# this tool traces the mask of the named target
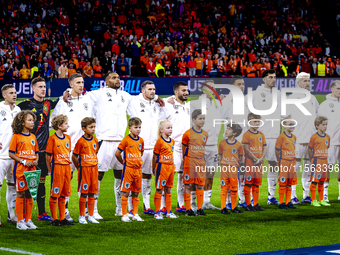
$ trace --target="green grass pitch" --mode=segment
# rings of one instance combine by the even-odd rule
[[[0,247],[47,254],[120,254],[129,252],[131,254],[160,254],[219,254],[235,254],[307,247],[314,246],[335,244],[340,242],[338,233],[340,226],[339,216],[340,204],[337,200],[338,194],[338,184],[336,178],[332,178],[330,182],[329,196],[331,207],[325,207],[315,208],[308,205],[297,206],[297,210],[279,210],[277,206],[266,205],[267,195],[267,179],[263,179],[263,184],[260,188],[260,203],[266,211],[262,212],[247,212],[243,214],[231,215],[223,215],[218,211],[206,210],[207,217],[195,217],[189,218],[180,213],[178,219],[155,220],[152,216],[141,216],[146,222],[133,222],[127,223],[121,222],[120,217],[115,217],[114,178],[112,170],[106,173],[102,182],[98,205],[100,214],[105,218],[98,224],[81,225],[76,223],[74,226],[57,228],[52,226],[47,222],[37,222],[37,210],[33,210],[33,220],[39,228],[38,230],[18,231],[13,224],[6,223],[7,213],[5,190],[7,185],[2,186],[1,192],[0,213],[3,224],[0,228]],[[75,177],[72,181],[72,195],[70,199],[70,209],[71,215],[77,223],[78,217],[77,172],[75,172]],[[212,204],[220,206],[220,190],[219,179],[215,178],[212,193]],[[177,199],[176,189],[177,179],[177,174],[173,189],[173,210],[175,210]],[[47,177],[47,191],[46,208],[49,213],[49,207],[48,203],[50,186],[50,177]],[[297,187],[298,198],[302,199],[302,191],[301,178]],[[153,178],[152,185],[151,204],[153,208],[153,196],[155,191]],[[142,196],[140,195],[139,213],[142,214]],[[325,96],[317,96],[320,103],[324,100]],[[12,254],[1,250],[0,254]]]

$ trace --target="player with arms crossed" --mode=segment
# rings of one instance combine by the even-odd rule
[[[85,217],[86,200],[88,197],[88,202],[89,214],[88,221],[91,223],[100,223],[93,217],[94,211],[94,205],[95,203],[94,194],[98,192],[98,161],[97,157],[98,149],[98,139],[94,137],[96,122],[94,118],[86,117],[81,121],[81,126],[84,134],[77,142],[73,151],[72,159],[74,163],[78,170],[78,190],[81,194],[79,201],[79,211],[80,209],[79,223],[83,224],[87,224]]]
[[[316,131],[313,123],[317,114],[319,104],[315,96],[311,94],[311,99],[306,103],[304,103],[304,107],[312,114],[308,116],[304,114],[294,105],[288,105],[287,113],[289,114],[290,118],[296,120],[297,124],[294,130],[294,133],[297,139],[296,142],[296,167],[297,171],[300,171],[301,161],[303,157],[303,162],[301,170],[302,172],[302,176],[303,196],[302,203],[311,203],[312,201],[309,196],[310,178],[310,159],[308,155],[308,143],[310,138]],[[304,72],[300,72],[296,78],[296,82],[299,87],[310,91],[310,74]],[[292,189],[291,200],[292,204],[300,204],[296,194],[296,185],[292,185]],[[306,96],[302,93],[294,93],[288,97],[291,99],[298,99],[303,98]]]
[[[155,208],[156,212],[154,216],[155,219],[163,219],[163,215],[160,211],[162,194],[164,188],[165,195],[165,199],[167,215],[166,218],[177,218],[177,216],[171,212],[172,198],[171,189],[173,186],[173,184],[175,169],[173,154],[175,141],[170,137],[172,133],[172,123],[168,120],[161,120],[158,125],[158,139],[156,143],[153,151],[154,155],[153,154],[152,168],[155,175],[155,182],[156,190],[154,198]]]
[[[24,172],[36,170],[36,166],[38,165],[39,155],[38,156],[39,149],[36,137],[30,132],[34,127],[34,121],[36,120],[36,116],[31,111],[25,110],[17,114],[13,121],[12,126],[13,134],[9,147],[9,156],[14,160],[13,169],[13,174],[15,187],[17,194],[16,205],[15,205],[17,217],[18,217],[17,228],[21,230],[34,229],[38,229],[32,221],[31,218],[33,206],[33,199],[28,189],[28,185],[25,177]],[[24,209],[25,213],[26,223],[24,220]]]
[[[71,94],[68,100],[69,102],[67,103],[60,99],[56,106],[51,115],[51,119],[59,114],[63,114],[67,116],[69,123],[69,127],[66,133],[68,135],[71,137],[71,151],[73,151],[75,145],[79,139],[83,134],[81,123],[82,119],[86,117],[90,117],[94,116],[94,108],[91,100],[87,97],[82,95],[84,87],[84,80],[80,73],[75,73],[70,76],[68,80],[69,84],[71,88]],[[73,220],[70,215],[68,209],[69,197],[66,197],[65,204],[65,217],[67,220],[72,222]],[[75,169],[75,165],[71,162],[71,166],[72,174]],[[72,158],[72,153],[70,155]]]
[[[13,174],[12,170],[13,166],[13,161],[9,155],[8,150],[13,133],[11,127],[14,117],[21,111],[19,107],[15,105],[17,94],[16,90],[12,84],[5,84],[1,89],[2,94],[4,101],[0,103],[0,191],[4,180],[6,177],[7,183],[6,198],[8,210],[8,217],[7,222],[12,223],[17,223],[18,220],[15,214],[16,193],[15,188],[13,181]],[[0,223],[1,226],[1,220]]]
[[[194,124],[192,128],[188,130],[183,134],[182,141],[182,148],[184,161],[183,170],[183,183],[185,184],[184,191],[184,198],[186,209],[186,216],[195,216],[194,212],[191,208],[191,194],[192,186],[195,186],[196,190],[197,204],[197,215],[202,216],[206,216],[206,215],[202,208],[203,206],[203,197],[204,195],[203,188],[205,181],[205,172],[203,172],[203,168],[205,168],[205,146],[207,142],[208,138],[208,133],[202,129],[205,123],[205,117],[200,109],[195,109],[192,114],[192,120]]]
[[[317,132],[311,136],[309,144],[308,152],[311,159],[311,172],[312,172],[310,181],[312,182],[310,188],[312,199],[311,205],[318,207],[321,205],[326,206],[330,206],[330,204],[324,200],[323,191],[324,193],[324,182],[328,177],[328,151],[330,144],[330,136],[325,133],[327,129],[328,122],[327,118],[322,116],[318,116],[315,120],[315,125]],[[317,202],[316,196],[316,186],[318,186],[319,200]]]
[[[331,138],[330,142],[330,146],[328,152],[328,156],[329,164],[336,165],[336,161],[340,162],[340,154],[339,156],[340,148],[340,80],[335,80],[330,84],[330,88],[333,93],[326,95],[326,100],[321,103],[318,112],[318,116],[323,116],[328,119],[327,132]],[[328,189],[329,181],[327,178],[324,183],[324,200],[329,203],[328,196]],[[338,176],[339,188],[339,195],[338,200],[340,200],[340,176]]]
[[[132,195],[133,211],[133,215],[132,220],[141,221],[145,221],[138,215],[139,197],[139,193],[141,192],[142,184],[142,165],[143,163],[142,158],[144,150],[144,142],[143,138],[139,137],[141,130],[142,121],[138,117],[130,118],[128,122],[130,134],[123,139],[119,145],[116,151],[115,155],[120,163],[124,165],[121,184],[120,188],[123,193],[121,198],[122,212],[123,216],[122,216],[121,220],[125,222],[130,222],[129,216],[127,213],[127,207],[128,197],[131,191]],[[124,161],[122,158],[121,153],[124,152]]]

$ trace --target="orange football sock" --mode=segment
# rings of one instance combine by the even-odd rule
[[[227,194],[227,190],[221,189],[221,196],[220,194],[221,202],[221,209],[224,210],[222,209],[226,208],[226,202]]]
[[[126,197],[122,196],[121,199],[122,213],[124,215],[128,214],[127,213],[127,209],[128,197]]]
[[[249,205],[251,205],[251,199],[250,195],[251,187],[246,185],[244,187],[244,194],[246,202],[247,207]]]
[[[204,190],[196,190],[197,203],[197,207],[198,209],[202,209],[204,197]]]
[[[313,201],[316,200],[316,184],[312,183],[310,187],[311,197]]]
[[[258,204],[259,198],[259,186],[252,186],[253,202],[254,206]]]
[[[162,193],[160,193],[156,192],[154,196],[154,199],[155,211],[158,212],[160,211],[161,203]]]
[[[33,198],[26,198],[25,201],[25,210],[26,218],[26,222],[31,219],[32,212],[33,208]]]
[[[183,195],[185,203],[186,210],[190,210],[191,208],[191,193],[183,193]]]
[[[16,212],[18,219],[18,221],[20,221],[24,219],[23,215],[24,205],[24,198],[16,198],[16,201],[15,206]]]
[[[95,203],[95,198],[93,197],[88,197],[88,206],[89,216],[93,216]]]
[[[324,198],[323,199],[324,195],[324,184],[318,184],[318,188],[319,198],[319,202],[321,202]]]
[[[64,220],[65,218],[65,197],[59,197],[58,199],[58,203],[59,213],[60,221]]]
[[[171,210],[172,204],[172,195],[171,193],[169,194],[165,194],[165,202],[168,215],[169,214]]]
[[[231,199],[232,209],[234,210],[236,208],[237,200],[237,191],[231,191]]]
[[[52,199],[54,198],[50,197],[49,204],[50,204],[50,208],[53,221],[57,219],[58,219],[57,216],[57,199]]]
[[[285,202],[286,186],[279,186],[279,196],[280,204],[285,203]]]
[[[287,205],[290,201],[291,203],[291,196],[292,188],[290,187],[286,187],[286,203]]]
[[[86,202],[86,198],[82,197],[80,197],[79,200],[79,208],[80,216],[85,216]]]
[[[138,197],[134,197],[132,198],[133,208],[133,215],[136,216],[134,215],[138,214],[139,199]]]

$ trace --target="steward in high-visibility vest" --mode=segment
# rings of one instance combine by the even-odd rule
[[[326,66],[322,61],[319,65],[318,63],[317,70],[318,70],[317,73],[318,77],[325,77],[326,75]]]
[[[155,73],[156,77],[164,77],[165,73],[165,68],[159,63],[157,63],[155,69]]]

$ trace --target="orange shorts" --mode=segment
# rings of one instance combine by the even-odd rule
[[[63,197],[67,197],[71,195],[71,166],[68,164],[52,164],[51,183],[51,197],[58,197],[62,196]]]
[[[311,177],[310,181],[312,182],[316,182],[316,183],[324,181],[328,178],[328,160],[326,157],[325,159],[321,158],[312,158],[311,163]]]
[[[120,190],[124,192],[128,192],[132,191],[133,192],[139,193],[141,192],[142,182],[142,169],[140,168],[131,168],[124,166],[122,174],[122,181],[120,186]]]
[[[262,168],[263,164],[256,166],[252,160],[246,157],[245,160],[244,167],[245,168],[240,170],[243,172],[244,172],[244,180],[245,184],[251,185],[253,184],[258,186],[262,185],[262,177],[263,179]]]
[[[192,184],[194,183],[198,185],[204,185],[205,183],[205,160],[203,159],[185,157],[184,159],[183,170],[183,183],[186,184]]]
[[[221,186],[221,190],[226,190],[230,189],[232,191],[237,191],[238,189],[238,178],[221,178],[221,183],[220,181]]]
[[[157,163],[155,169],[156,169],[155,174],[155,185],[157,189],[162,189],[165,187],[163,186],[169,187],[173,187],[173,183],[175,170],[175,166],[173,163],[172,165],[168,164]]]
[[[98,193],[98,166],[96,165],[94,166],[81,166],[78,171],[78,192],[85,194],[92,193]]]
[[[288,160],[280,159],[278,163],[279,167],[279,177],[278,179],[279,185],[296,185],[297,183],[296,160]]]
[[[28,190],[28,187],[27,182],[25,177],[24,172],[28,171],[32,171],[36,170],[36,167],[34,166],[30,168],[27,167],[22,164],[15,161],[13,165],[13,177],[15,186],[15,190],[18,192]],[[31,160],[30,162],[32,162]]]

